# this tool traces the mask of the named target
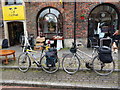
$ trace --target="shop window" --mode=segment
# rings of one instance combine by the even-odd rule
[[[63,31],[62,27],[63,29],[62,24],[62,16],[58,10],[54,8],[50,7],[43,9],[40,13],[38,19],[38,33],[42,33],[48,38],[50,38],[55,35],[59,35],[62,36],[63,35]]]
[[[119,12],[115,5],[107,3],[102,3],[104,4],[101,4],[97,6],[94,8],[93,9],[90,13],[89,15],[89,19],[88,32],[88,42],[87,46],[90,47],[91,45],[90,40],[91,36],[92,38],[96,38],[97,40],[97,41],[101,41],[99,40],[103,38],[108,38],[109,36],[109,38],[113,36],[113,33],[117,30],[119,30]],[[98,42],[98,43],[99,46],[100,42]],[[97,35],[97,38],[96,37]]]
[[[13,5],[18,4],[19,5],[20,3],[20,6],[23,2],[23,0],[6,0],[5,3],[5,5]]]
[[[100,5],[94,8],[93,10],[90,14],[89,21],[89,35],[87,36],[91,36],[89,37],[96,35],[94,34],[98,34],[100,39],[101,38],[105,37],[105,35],[109,35],[110,38],[111,36],[118,28],[118,14],[114,8],[108,4],[102,4],[104,5]]]

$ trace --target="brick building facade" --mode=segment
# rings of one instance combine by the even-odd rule
[[[37,35],[37,31],[36,18],[40,10],[46,7],[52,7],[58,9],[61,13],[63,17],[63,35],[65,39],[64,41],[68,43],[65,43],[65,46],[69,46],[73,40],[74,32],[74,2],[65,2],[62,4],[55,2],[57,3],[46,3],[48,2],[42,3],[38,3],[34,2],[36,3],[26,3],[27,23],[27,30],[31,33],[35,35]],[[86,39],[88,36],[88,26],[89,22],[88,19],[90,14],[93,9],[99,5],[103,5],[101,3],[89,2],[77,2],[76,5],[77,9],[76,7],[77,14],[76,19],[77,19],[76,26],[76,36],[78,39],[78,40],[82,38],[82,40]],[[120,2],[115,2],[111,3],[107,3],[110,5],[115,5],[115,6],[119,11],[120,13]],[[83,20],[80,18],[83,13],[85,19]]]
[[[36,38],[37,37],[39,32],[38,24],[38,20],[37,20],[40,14],[41,10],[44,10],[44,8],[49,7],[54,8],[60,12],[62,16],[62,32],[63,32],[62,36],[64,37],[64,41],[65,47],[70,47],[71,45],[72,40],[73,42],[74,30],[74,2],[65,2],[61,4],[60,2],[42,2],[44,3],[38,2],[25,2],[26,21],[26,27],[29,34],[34,34]],[[120,11],[120,2],[101,3],[97,2],[77,2],[76,5],[76,12],[77,10],[76,15],[77,13],[76,18],[76,36],[79,42],[79,40],[81,40],[85,41],[85,43],[87,42],[87,38],[88,38],[90,32],[92,32],[93,31],[89,31],[89,26],[90,28],[89,24],[91,23],[89,19],[91,12],[95,10],[95,8],[96,8],[101,5],[104,5],[112,7],[114,9],[115,9],[117,16],[117,28],[118,30],[120,26],[119,22],[120,23],[119,21],[120,17],[119,13]],[[84,19],[81,18],[82,15],[84,15]],[[1,15],[0,17],[1,19]]]

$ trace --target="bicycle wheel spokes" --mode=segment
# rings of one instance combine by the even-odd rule
[[[20,55],[18,59],[18,62],[19,70],[23,72],[27,72],[28,71],[30,66],[31,66],[31,64],[29,56],[23,53],[23,54]]]
[[[75,54],[70,54],[66,55],[63,59],[62,64],[62,66],[66,73],[67,72],[69,74],[73,74],[77,72],[79,70],[80,64],[79,60]]]
[[[56,72],[59,68],[60,64],[60,62],[58,58],[54,60],[54,63],[50,65],[48,64],[46,60],[47,60],[46,56],[43,56],[40,61],[41,65],[43,70],[48,73],[52,73]]]
[[[114,61],[113,61],[110,63],[104,63],[99,60],[98,57],[95,57],[93,61],[93,69],[97,74],[102,75],[108,75],[114,71],[115,65]]]

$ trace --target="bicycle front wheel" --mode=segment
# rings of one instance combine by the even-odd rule
[[[29,69],[31,65],[31,62],[29,57],[26,53],[22,53],[18,58],[18,62],[19,70],[22,72],[27,72]]]
[[[60,66],[60,60],[58,58],[54,59],[53,64],[51,64],[51,66],[48,65],[46,56],[45,55],[40,59],[40,63],[43,70],[48,73],[55,73],[57,70],[58,72],[58,70]]]
[[[69,74],[73,74],[77,72],[78,71],[80,67],[80,63],[79,58],[75,55],[77,54],[74,54],[70,53],[72,54],[68,54],[63,58],[62,62],[62,66],[65,72]]]
[[[93,59],[92,64],[93,66],[93,70],[98,74],[103,76],[104,75],[108,75],[113,72],[115,68],[115,64],[113,60],[111,63],[104,63],[99,60],[98,56],[97,56]]]

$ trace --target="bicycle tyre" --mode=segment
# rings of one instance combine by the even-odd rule
[[[115,67],[115,63],[114,60],[110,63],[104,63],[99,60],[98,56],[95,56],[92,62],[94,72],[98,74],[98,75],[105,76],[110,74],[114,71]]]
[[[28,71],[31,66],[31,63],[30,58],[26,53],[22,53],[18,58],[18,63],[19,69],[20,71],[25,73],[26,72]]]
[[[57,72],[60,66],[60,61],[57,57],[57,62],[55,62],[55,66],[53,67],[48,67],[46,64],[46,56],[45,55],[40,59],[40,63],[42,68],[45,72],[52,74],[50,73],[54,73]]]
[[[76,56],[77,55],[72,53],[70,54],[65,55],[65,56],[62,61],[62,66],[65,72],[69,74],[73,74],[77,72],[79,70],[80,66],[80,61],[78,57]],[[73,66],[73,67],[72,68],[72,66]]]

